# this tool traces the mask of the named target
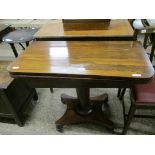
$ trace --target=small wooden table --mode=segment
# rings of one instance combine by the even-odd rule
[[[70,88],[76,88],[78,98],[74,98],[63,94],[61,97],[62,102],[67,105],[67,109],[64,115],[60,119],[56,121],[57,130],[62,131],[63,126],[65,125],[77,123],[95,123],[106,127],[112,130],[114,128],[113,124],[103,113],[101,109],[103,104],[108,101],[108,95],[104,94],[99,96],[90,98],[89,93],[89,88],[124,88],[131,87],[135,84],[140,83],[145,83],[149,81],[154,74],[154,70],[143,48],[140,43],[136,42],[128,41],[118,41],[116,42],[102,41],[96,42],[98,41],[58,41],[39,42],[39,41],[31,44],[16,60],[7,68],[13,78],[16,78],[24,80],[32,87],[41,87]]]
[[[77,30],[76,26],[72,26],[73,23],[66,23],[64,27],[62,20],[52,20],[43,26],[34,36],[38,41],[68,41],[79,40],[77,41],[86,40],[86,41],[93,40],[133,40],[133,30],[128,21],[129,20],[112,20],[110,21],[110,25],[102,28],[101,27],[97,29],[90,29],[88,25],[88,29],[82,28],[82,25],[79,25]],[[96,25],[96,23],[93,24]]]

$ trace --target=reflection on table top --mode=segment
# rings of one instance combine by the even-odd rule
[[[109,77],[114,78],[127,78],[134,79],[132,78],[144,79],[148,79],[152,77],[154,73],[154,70],[144,49],[141,44],[137,42],[127,41],[107,42],[109,41],[81,41],[73,42],[75,41],[62,42],[58,41],[56,42],[52,41],[44,42],[38,41],[31,44],[16,60],[13,64],[8,67],[8,71],[15,77],[18,77],[18,75],[29,75],[50,76],[65,77],[96,78],[105,78]]]
[[[50,39],[63,38],[83,37],[133,37],[133,30],[128,21],[129,20],[111,20],[110,25],[106,29],[103,25],[103,29],[94,29],[96,30],[87,29],[89,30],[85,29],[83,31],[81,27],[81,30],[74,29],[74,28],[70,30],[65,30],[62,20],[52,20],[46,24],[35,34],[35,38],[39,40],[39,39],[44,38]],[[69,26],[73,23],[68,24],[68,26]],[[65,27],[67,27],[67,25],[66,23]]]

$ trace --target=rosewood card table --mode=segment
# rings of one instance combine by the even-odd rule
[[[126,88],[131,87],[135,84],[140,83],[145,83],[149,81],[154,74],[154,70],[144,49],[139,42],[125,41],[78,41],[50,41],[46,42],[38,41],[31,44],[8,68],[8,70],[13,78],[18,79],[24,80],[32,87],[42,87],[47,88],[51,87],[58,88],[76,88],[77,98],[71,97],[67,95],[63,94],[61,97],[62,102],[67,105],[67,109],[64,115],[60,119],[56,121],[57,130],[62,131],[64,125],[83,123],[93,123],[97,124],[102,125],[112,130],[114,129],[114,125],[112,121],[107,118],[102,111],[102,105],[108,101],[108,95],[104,94],[96,97],[89,97],[89,88]]]

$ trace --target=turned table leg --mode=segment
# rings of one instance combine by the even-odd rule
[[[91,113],[93,109],[93,107],[90,101],[90,95],[89,97],[90,93],[88,92],[90,92],[89,88],[76,88],[77,95],[78,99],[77,99],[78,101],[76,107],[77,114],[78,113],[82,115],[87,115]]]

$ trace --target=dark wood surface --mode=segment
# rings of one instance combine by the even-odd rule
[[[94,27],[92,24],[89,24],[89,26],[87,26],[84,24],[79,23],[79,25],[77,26],[73,23],[66,23],[64,28],[64,25],[62,21],[62,20],[52,20],[46,24],[35,34],[35,38],[38,40],[82,40],[133,40],[133,30],[128,21],[126,20],[111,20],[109,26],[102,24],[98,26],[98,22],[94,23]],[[89,28],[91,27],[92,29]],[[84,26],[84,30],[83,28]]]
[[[110,22],[110,19],[62,19],[62,22],[65,23],[97,23]]]
[[[64,31],[71,31],[75,30],[73,31],[77,30],[75,31],[83,30],[87,31],[92,30],[107,30],[109,27],[110,23],[110,19],[64,19],[62,20]]]
[[[29,107],[32,100],[32,99],[37,100],[36,96],[37,96],[35,89],[28,86],[25,81],[15,80],[13,80],[10,85],[9,85],[7,89],[1,88],[0,91],[0,121],[3,122],[7,122],[7,123],[12,121],[12,119],[16,122],[19,126],[23,126],[25,121],[25,112],[28,107]],[[6,120],[6,118],[9,118],[9,119]]]
[[[10,61],[0,61],[0,121],[10,122],[10,119],[5,120],[7,119],[5,118],[13,118],[16,123],[20,126],[22,126],[24,122],[23,120],[23,116],[24,112],[30,103],[33,97],[36,101],[37,99],[37,95],[35,89],[28,86],[25,81],[19,80],[18,80],[11,78],[7,70],[7,66],[12,62]]]

